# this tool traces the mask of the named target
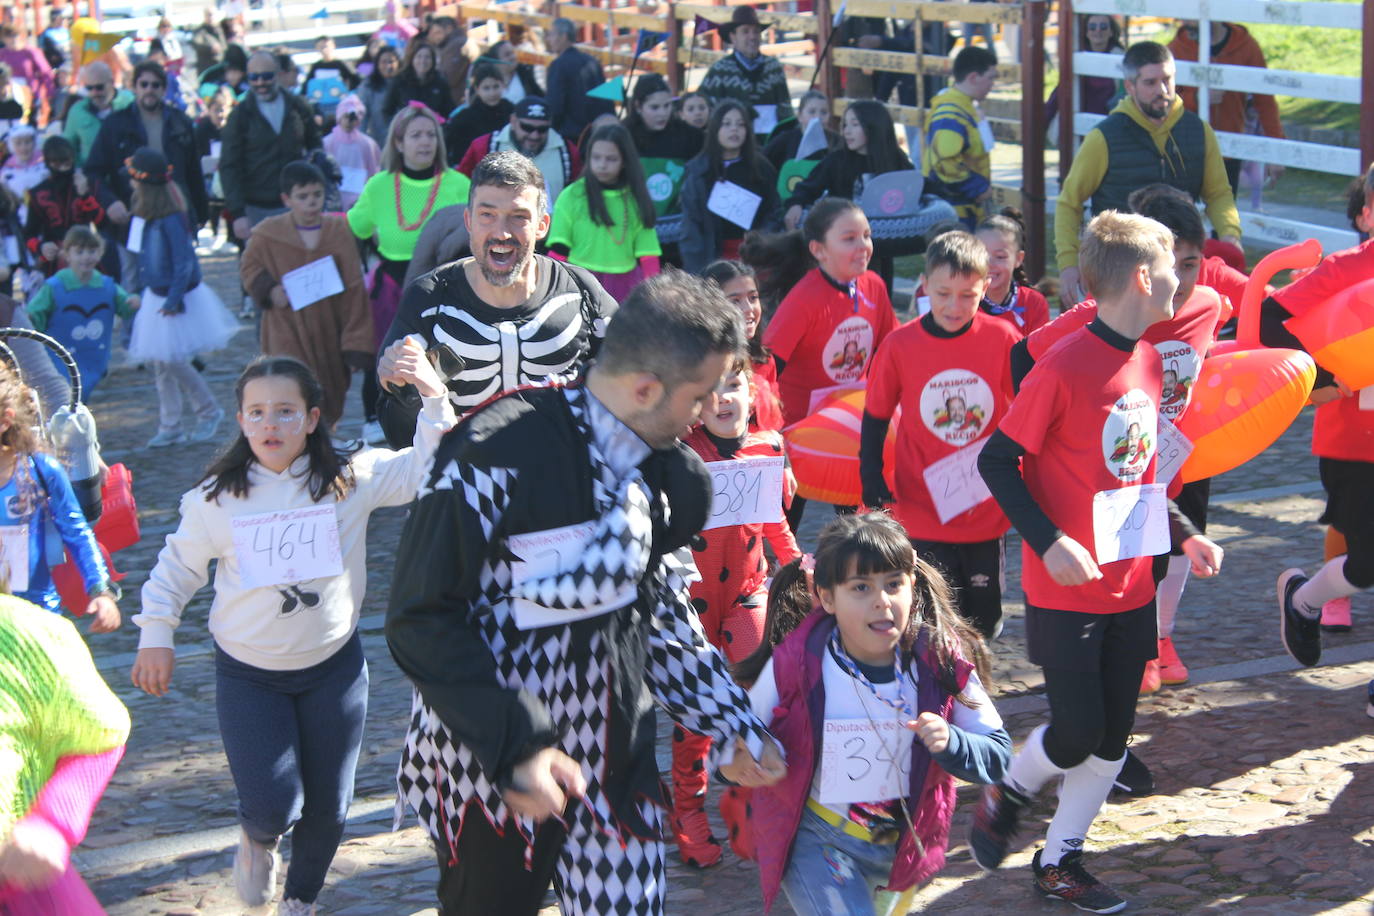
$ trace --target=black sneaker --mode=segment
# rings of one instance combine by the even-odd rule
[[[1319,664],[1321,653],[1320,616],[1307,617],[1300,613],[1294,604],[1294,596],[1298,588],[1309,580],[1302,570],[1294,568],[1283,571],[1277,582],[1277,594],[1280,613],[1281,636],[1287,653],[1302,666],[1311,667]]]
[[[996,869],[1006,857],[1021,815],[1030,803],[1030,799],[1000,782],[985,787],[974,817],[969,839],[972,856],[979,867],[989,871]]]
[[[1047,898],[1065,900],[1081,910],[1093,913],[1106,914],[1116,913],[1126,907],[1127,901],[1092,876],[1082,865],[1082,852],[1074,852],[1064,855],[1058,865],[1041,866],[1041,850],[1035,853],[1032,865],[1036,889]]]
[[[1128,748],[1126,752],[1125,760],[1112,788],[1112,795],[1127,795],[1137,797],[1154,794],[1155,786],[1152,774],[1147,765]]]

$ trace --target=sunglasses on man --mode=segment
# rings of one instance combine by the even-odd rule
[[[550,125],[546,124],[534,124],[523,121],[517,121],[518,125],[523,132],[537,134],[547,134],[550,130]]]

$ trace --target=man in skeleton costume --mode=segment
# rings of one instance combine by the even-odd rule
[[[661,816],[666,804],[654,756],[655,700],[687,729],[712,736],[734,758],[720,768],[733,782],[749,786],[772,784],[785,772],[776,748],[690,609],[688,587],[697,577],[687,543],[705,523],[712,492],[703,463],[676,438],[694,421],[744,337],[737,314],[718,291],[693,277],[673,271],[645,282],[626,298],[583,382],[520,389],[484,406],[444,439],[402,538],[385,633],[393,656],[418,689],[398,775],[399,794],[430,831],[440,862],[441,914],[536,914],[552,879],[565,916],[661,916],[666,881]]]
[[[447,382],[450,400],[460,415],[503,391],[549,378],[570,377],[598,348],[608,320],[617,307],[590,272],[534,253],[535,244],[546,235],[550,224],[543,175],[531,161],[515,151],[488,154],[473,172],[470,199],[463,218],[471,237],[472,257],[440,266],[408,285],[382,348],[413,333],[421,337]],[[378,417],[393,447],[405,447],[412,441],[421,399],[412,387],[385,384]],[[386,384],[393,371],[385,355],[378,366],[379,379]]]

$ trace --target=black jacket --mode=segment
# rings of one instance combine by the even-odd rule
[[[220,173],[227,211],[236,217],[243,215],[246,204],[266,208],[280,208],[280,174],[285,164],[308,157],[309,153],[322,147],[322,139],[309,103],[294,93],[282,90],[286,106],[280,132],[274,131],[259,107],[256,94],[251,92],[231,113],[222,132],[222,150]]]
[[[566,138],[575,142],[586,125],[603,113],[614,113],[614,103],[608,100],[588,97],[588,92],[606,81],[600,64],[596,59],[573,47],[568,47],[550,63],[547,70],[548,92],[546,96],[553,128]]]
[[[139,110],[139,104],[135,103],[111,113],[103,122],[83,169],[107,186],[126,206],[131,202],[132,188],[125,162],[138,149],[147,145],[147,135]],[[208,201],[192,121],[186,114],[163,105],[162,151],[173,169],[172,176],[185,196],[196,222],[204,222],[208,217]]]
[[[844,146],[826,154],[808,176],[795,186],[791,196],[783,204],[785,209],[795,205],[809,207],[823,196],[829,195],[857,201],[863,177],[872,170],[867,156],[854,152]],[[908,159],[900,170],[914,169]]]
[[[475,98],[444,125],[445,142],[450,166],[457,166],[474,140],[505,127],[514,111],[514,104],[502,97],[495,106],[489,106]]]
[[[417,82],[412,74],[402,73],[393,79],[383,105],[383,112],[388,124],[398,111],[412,101],[418,101],[424,104],[440,117],[446,119],[454,107],[450,90],[437,71],[432,71],[424,82]]]

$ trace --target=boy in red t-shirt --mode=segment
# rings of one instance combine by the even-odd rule
[[[979,306],[988,284],[988,252],[983,243],[965,231],[940,234],[930,245],[925,256],[925,285],[932,307],[923,317],[895,331],[881,344],[870,367],[859,457],[864,503],[871,508],[888,507],[905,528],[920,558],[938,567],[955,590],[961,614],[989,640],[1000,631],[1003,536],[1010,525],[975,472],[977,454],[1006,411],[1012,397],[1009,352],[1021,333],[1009,322],[983,312]],[[891,419],[901,409],[891,492],[884,477],[883,450]]]
[[[1174,236],[1175,273],[1179,285],[1174,297],[1174,315],[1167,321],[1159,322],[1147,329],[1142,338],[1156,348],[1163,362],[1163,385],[1160,415],[1177,426],[1191,401],[1191,394],[1203,361],[1231,310],[1225,298],[1199,281],[1205,230],[1201,217],[1190,199],[1177,196],[1170,187],[1169,192],[1142,197],[1138,192],[1131,197],[1139,213],[1164,225]],[[1163,684],[1182,684],[1188,680],[1188,670],[1177,655],[1172,638],[1176,613],[1187,581],[1189,562],[1177,549],[1173,555],[1156,559],[1159,660],[1148,663],[1141,693],[1154,693]],[[1096,303],[1090,300],[1078,305],[1012,348],[1013,383],[1018,386],[1035,362],[1064,337],[1089,323],[1096,314]],[[1184,483],[1174,497],[1180,510],[1199,532],[1205,533],[1211,479]],[[1137,792],[1152,782],[1143,776],[1143,767],[1127,765],[1127,790]]]
[[[1330,559],[1310,578],[1299,568],[1286,569],[1278,578],[1277,589],[1281,618],[1281,635],[1286,649],[1297,662],[1309,667],[1320,662],[1321,647],[1320,622],[1324,604],[1341,600],[1374,586],[1374,444],[1374,387],[1354,392],[1320,365],[1311,401],[1317,405],[1311,450],[1319,457],[1320,478],[1329,498],[1321,520],[1345,537],[1346,553]],[[1290,316],[1302,315],[1324,303],[1333,295],[1374,276],[1374,239],[1357,247],[1332,254],[1305,276],[1265,300],[1261,317],[1261,341],[1266,345],[1302,349],[1301,343],[1281,324]],[[1366,223],[1374,217],[1374,164],[1364,177],[1365,205],[1362,216]]]
[[[694,541],[693,556],[702,579],[690,586],[691,601],[707,637],[734,665],[753,653],[762,640],[766,612],[768,564],[764,552],[765,539],[782,565],[802,556],[783,513],[784,493],[774,492],[777,502],[769,504],[773,520],[710,526]],[[742,357],[724,375],[701,414],[701,424],[683,441],[706,461],[719,495],[713,508],[728,508],[765,495],[735,469],[712,468],[712,462],[784,459],[784,442],[779,431],[750,428],[752,410],[750,361]],[[708,783],[707,761],[712,739],[675,727],[672,749],[673,807],[669,823],[683,862],[702,869],[719,863],[723,848],[712,835],[705,805]],[[789,478],[785,472],[781,476],[785,492]]]
[[[1028,655],[1043,669],[1051,721],[1034,730],[1000,782],[984,791],[969,842],[978,865],[992,870],[1004,859],[1021,814],[1046,782],[1063,776],[1056,813],[1032,865],[1038,891],[1095,913],[1117,912],[1126,902],[1087,872],[1082,863],[1082,843],[1122,767],[1145,663],[1157,654],[1152,558],[1179,543],[1198,576],[1212,576],[1221,566],[1222,550],[1195,531],[1155,482],[1155,457],[1164,371],[1158,352],[1140,338],[1152,324],[1172,318],[1176,286],[1172,233],[1151,219],[1109,211],[1095,217],[1085,231],[1079,260],[1084,281],[1097,297],[1097,317],[1050,349],[1031,371],[1014,403],[980,455],[979,469],[993,495],[1022,537]]]

